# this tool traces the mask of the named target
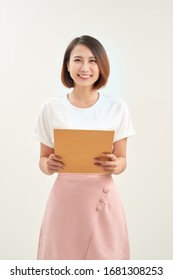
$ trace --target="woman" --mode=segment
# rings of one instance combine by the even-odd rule
[[[112,174],[117,175],[123,172],[126,167],[126,153],[127,137],[134,134],[134,132],[129,112],[126,103],[119,99],[97,91],[107,83],[110,69],[108,58],[104,48],[100,42],[91,36],[82,36],[76,38],[70,43],[65,52],[62,69],[62,81],[65,86],[73,90],[67,94],[47,100],[43,106],[39,118],[35,132],[35,135],[41,143],[39,168],[46,174],[50,175],[56,172],[59,173],[56,179],[48,200],[41,228],[38,252],[38,259],[67,259],[71,260],[106,259],[130,259],[127,228],[123,210],[115,183],[112,178]],[[63,159],[54,154],[54,144],[53,129],[56,128],[110,130],[115,130],[115,135],[112,154],[105,154],[101,157],[93,160],[94,164],[98,167],[98,174],[73,174],[61,173],[64,167]],[[102,168],[106,172],[103,174],[99,174],[99,172]]]

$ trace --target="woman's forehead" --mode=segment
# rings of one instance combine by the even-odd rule
[[[84,57],[84,56],[89,57],[95,57],[91,50],[86,46],[81,44],[79,44],[75,46],[71,52],[71,56]]]

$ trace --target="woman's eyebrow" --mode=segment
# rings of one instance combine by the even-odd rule
[[[83,58],[83,56],[75,55],[74,58]],[[96,59],[96,57],[94,56],[90,56],[87,58],[92,58]]]
[[[82,58],[82,56],[75,55],[74,58]]]

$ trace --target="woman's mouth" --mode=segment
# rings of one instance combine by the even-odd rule
[[[89,79],[91,76],[92,75],[86,74],[78,74],[78,76],[82,79]]]

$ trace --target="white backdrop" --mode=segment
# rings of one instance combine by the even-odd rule
[[[128,166],[126,172],[116,177],[126,214],[128,224],[132,259],[173,259],[173,181],[172,177],[173,137],[172,129],[173,111],[172,107],[173,99],[173,87],[172,83],[173,65],[173,2],[166,0],[104,0],[73,1],[47,0],[0,0],[0,139],[1,143],[0,166],[0,259],[35,259],[40,226],[48,195],[56,176],[48,177],[40,172],[38,167],[39,153],[39,143],[33,139],[32,135],[42,103],[48,98],[67,91],[61,84],[60,77],[62,58],[67,44],[75,37],[86,34],[93,36],[100,40],[106,48],[111,64],[111,74],[109,83],[105,90],[108,94],[119,96],[126,101],[130,109],[136,133],[128,142]]]

